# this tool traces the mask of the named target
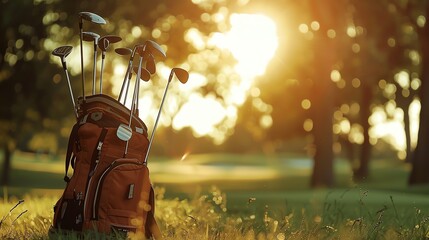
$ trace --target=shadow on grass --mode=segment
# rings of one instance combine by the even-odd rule
[[[27,194],[42,196],[47,195],[58,195],[62,190],[65,186],[65,182],[63,181],[64,175],[55,173],[38,171],[27,170],[17,169],[12,169],[10,176],[10,183],[8,187],[8,195],[20,198]],[[0,196],[3,196],[5,189],[0,187]]]
[[[64,175],[55,173],[26,170],[17,169],[13,169],[11,172],[10,187],[33,188],[41,188],[56,189],[60,189],[65,187],[65,182],[63,181]]]

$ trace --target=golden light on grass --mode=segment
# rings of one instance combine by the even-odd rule
[[[389,239],[423,239],[429,236],[426,226],[428,217],[426,209],[427,197],[414,194],[394,194],[396,200],[393,201],[392,193],[375,190],[369,193],[353,187],[346,195],[343,190],[333,190],[316,193],[307,191],[289,192],[278,196],[286,196],[275,202],[269,202],[265,204],[257,204],[266,201],[266,197],[262,194],[256,203],[256,197],[243,195],[236,199],[225,193],[216,187],[212,187],[209,192],[203,194],[197,193],[192,199],[166,199],[161,195],[157,195],[156,206],[156,217],[165,239],[301,239],[310,236],[314,239],[323,239],[328,237],[338,239],[359,239],[366,238],[377,239],[378,235]],[[26,196],[25,201],[17,205],[20,201],[16,200],[6,201],[0,205],[0,220],[4,220],[0,228],[0,238],[5,239],[93,239],[118,238],[114,235],[107,236],[94,232],[85,232],[81,234],[60,232],[48,234],[52,221],[53,216],[52,206],[57,201],[57,197],[34,197]],[[138,231],[134,233],[128,233],[127,239],[144,239],[144,232]],[[388,202],[389,194],[392,203],[380,210],[379,201]],[[142,224],[142,217],[131,220],[131,225],[138,226]],[[227,208],[227,201],[239,205],[239,209],[245,209],[237,213],[237,207]],[[166,192],[163,188],[156,187],[155,193]],[[288,206],[277,208],[275,204],[285,205],[285,201]],[[410,198],[413,198],[413,205],[409,207]],[[273,196],[280,193],[270,192]],[[402,206],[396,210],[395,205]],[[296,203],[295,198],[301,201]],[[329,211],[325,210],[328,205]]]

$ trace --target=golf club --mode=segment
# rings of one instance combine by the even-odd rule
[[[97,51],[98,41],[100,37],[101,36],[97,34],[92,32],[83,32],[83,40],[86,41],[93,41],[94,43],[94,55],[93,74],[93,87],[92,92],[93,96],[95,94],[96,70],[97,55]]]
[[[140,73],[140,80],[142,80],[146,82],[150,80],[151,75],[149,71],[147,69],[143,68],[140,69],[140,72],[137,72],[139,71],[139,67],[138,66],[134,66],[133,69],[134,73],[138,74]]]
[[[128,142],[130,138],[131,140],[132,134],[132,130],[128,125],[124,124],[120,124],[117,130],[117,137],[122,140]],[[130,70],[130,64],[128,64],[126,72],[124,79],[119,96],[118,101],[120,101],[120,99],[123,93],[126,81],[127,82],[129,87],[129,81],[131,80],[131,76],[132,74]],[[115,52],[120,55],[123,56],[131,55],[133,51],[134,50],[132,50],[128,48],[119,48],[115,49]]]
[[[112,35],[108,35],[100,38],[98,42],[98,45],[102,52],[102,58],[100,76],[100,81],[99,86],[100,94],[102,94],[102,85],[104,65],[104,61],[106,54],[106,52],[110,44],[116,43],[122,40],[122,38],[118,36]]]
[[[126,105],[128,92],[129,90],[130,83],[132,78],[132,71],[129,71],[128,78],[127,82],[126,87],[125,93],[124,100],[123,104]]]
[[[106,24],[106,21],[100,16],[96,14],[89,12],[80,12],[79,15],[79,28],[80,44],[81,70],[82,88],[82,92],[83,100],[85,100],[85,85],[83,57],[83,42],[82,44],[83,38],[83,20],[89,21],[89,22],[97,24]]]
[[[152,54],[149,53],[146,58],[146,68],[151,74],[155,74],[156,72],[156,65],[155,60]]]
[[[99,47],[102,51],[102,60],[101,64],[100,79],[100,85],[99,87],[100,91],[100,95],[102,92],[102,84],[103,72],[104,64],[105,54],[107,49],[109,45],[110,44],[108,39],[104,38],[105,39],[99,39]]]
[[[132,52],[132,50],[128,48],[116,48],[115,51],[118,54],[124,56],[130,55]]]
[[[146,40],[145,45],[151,46],[149,47],[157,51],[154,51],[154,53],[159,53],[156,55],[160,55],[164,58],[166,57],[166,53],[165,52],[160,45],[155,42],[151,40]],[[151,52],[153,52],[152,50]]]
[[[131,71],[130,71],[133,58],[133,50],[132,50],[128,48],[118,48],[114,51],[118,54],[124,56],[131,55],[130,58],[124,78],[121,88],[120,95],[119,93],[118,101],[120,102],[125,89],[125,85],[127,85],[127,92],[126,90],[125,94],[127,94],[129,83],[129,82],[131,78]],[[126,101],[126,96],[124,100],[124,106]]]
[[[156,71],[155,61],[152,54],[151,55],[150,50],[147,50],[148,44],[148,42],[146,42],[145,45],[137,50],[139,55],[143,57],[143,61],[146,61],[146,69],[150,74],[154,74]],[[139,92],[140,84],[139,82],[137,95],[136,102],[136,111],[138,116],[139,104],[139,100],[138,102],[139,96]],[[150,76],[145,76],[141,75],[142,80],[144,81],[148,81],[150,78]],[[134,72],[136,71],[136,68],[133,68]],[[148,68],[149,66],[149,70]]]
[[[176,75],[177,79],[183,84],[187,82],[189,77],[189,73],[185,70],[181,68],[173,68],[170,73],[169,77],[164,93],[161,103],[153,129],[151,135],[149,142],[148,148],[146,154],[143,164],[147,164],[147,161],[151,147],[154,137],[157,126],[166,95],[168,90],[169,85],[174,75]]]
[[[131,128],[132,120],[132,118],[134,114],[135,103],[136,101],[139,83],[139,81],[141,78],[142,73],[144,73],[144,76],[142,77],[149,76],[150,79],[150,74],[146,69],[142,68],[143,55],[140,55],[138,68],[137,69],[137,75],[136,77],[134,90],[131,108],[130,111],[130,116],[129,120],[128,127]],[[127,141],[124,153],[124,157],[126,156],[128,148],[129,141]]]
[[[74,97],[70,81],[68,71],[67,72],[66,58],[71,52],[73,48],[72,46],[62,46],[53,50],[52,54],[55,56],[56,56],[60,57],[64,71],[66,76],[70,94],[73,106],[74,112],[77,119],[78,116],[75,104]]]
[[[120,102],[124,94],[123,103],[125,106],[127,99],[127,95],[129,87],[131,77],[131,73],[132,65],[134,58],[136,52],[139,52],[139,55],[143,56],[148,59],[146,63],[147,68],[148,68],[150,73],[154,74],[156,72],[156,68],[152,52],[157,53],[157,55],[161,55],[162,57],[166,57],[166,52],[155,42],[150,40],[146,40],[144,44],[139,44],[134,46],[133,50],[126,48],[121,48],[115,49],[115,52],[121,55],[129,55],[130,53],[130,58],[126,73],[124,79],[118,99]]]
[[[146,69],[142,68],[140,71],[140,80],[142,80],[146,82],[149,81],[150,77],[151,77],[150,72]],[[138,110],[139,112],[139,97],[140,81],[137,85],[136,101],[135,106],[135,110],[137,116],[139,114]],[[133,70],[137,75],[138,71],[138,67],[136,65],[133,69]]]
[[[148,43],[146,40],[145,44],[138,44],[134,46],[133,50],[126,48],[121,48],[115,49],[116,52],[121,55],[127,55],[131,54],[130,57],[129,64],[128,64],[126,73],[124,77],[124,80],[122,84],[120,93],[118,99],[119,102],[121,102],[122,97],[125,92],[123,103],[125,105],[127,100],[127,96],[129,88],[129,86],[132,74],[132,67],[134,59],[135,53],[139,51],[139,55],[144,56],[146,47]],[[153,42],[148,44],[153,44],[157,45],[157,44]],[[163,53],[163,50],[158,46],[161,50]],[[157,48],[156,46],[152,48]],[[126,89],[125,91],[125,87],[126,85]]]

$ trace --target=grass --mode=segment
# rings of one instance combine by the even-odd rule
[[[156,216],[166,239],[422,239],[429,238],[429,214],[427,206],[427,198],[414,199],[415,203],[407,205],[402,202],[412,196],[408,195],[403,196],[397,200],[395,196],[388,197],[380,202],[385,195],[380,193],[374,193],[353,189],[341,191],[317,191],[308,202],[304,200],[311,192],[304,192],[300,195],[292,194],[292,198],[286,198],[284,208],[280,210],[270,205],[260,206],[256,203],[261,200],[257,197],[247,199],[245,204],[246,211],[232,212],[228,209],[228,196],[217,188],[213,187],[208,193],[199,193],[190,198],[182,199],[177,198],[171,199],[164,199],[165,189],[157,188]],[[25,196],[23,202],[16,207],[9,214],[9,210],[18,203],[18,199],[12,199],[8,202],[3,204],[0,210],[0,216],[5,216],[0,227],[0,239],[48,239],[47,232],[52,222],[52,206],[57,199],[53,197],[37,197]],[[77,235],[70,235],[67,239],[74,239]],[[93,233],[87,233],[90,238],[94,237]],[[53,237],[65,238],[57,235]]]
[[[371,166],[372,175],[366,183],[356,184],[350,180],[348,163],[344,161],[336,161],[336,174],[337,188],[312,190],[308,188],[309,162],[304,159],[296,161],[297,156],[286,155],[269,157],[254,155],[207,155],[190,155],[185,160],[175,159],[155,159],[150,162],[151,178],[157,187],[156,216],[166,239],[414,239],[429,239],[429,186],[409,188],[406,184],[409,169],[406,164],[389,161],[374,161]],[[3,199],[0,205],[0,218],[4,218],[0,227],[0,239],[48,239],[48,230],[52,222],[52,208],[61,193],[63,163],[47,160],[35,160],[29,155],[17,155],[13,161],[12,182],[7,195],[12,197]],[[95,233],[88,233],[87,238],[103,238]],[[11,209],[18,203],[20,198],[24,200],[9,213]],[[67,239],[76,239],[77,235],[70,235]],[[6,195],[3,188],[1,194]]]

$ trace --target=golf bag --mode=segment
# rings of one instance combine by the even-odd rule
[[[70,135],[65,162],[65,180],[67,184],[63,194],[54,207],[53,230],[70,231],[92,230],[108,234],[114,232],[124,233],[133,232],[143,234],[148,238],[152,237],[161,238],[161,234],[154,217],[155,204],[154,199],[154,194],[149,177],[149,171],[144,160],[148,148],[147,127],[137,116],[133,114],[130,126],[132,130],[132,135],[128,142],[118,139],[117,130],[120,124],[129,124],[131,111],[114,99],[106,95],[98,94],[79,99],[77,106],[78,116],[77,122],[73,127]],[[69,178],[68,173],[70,165],[73,169],[73,174]]]

